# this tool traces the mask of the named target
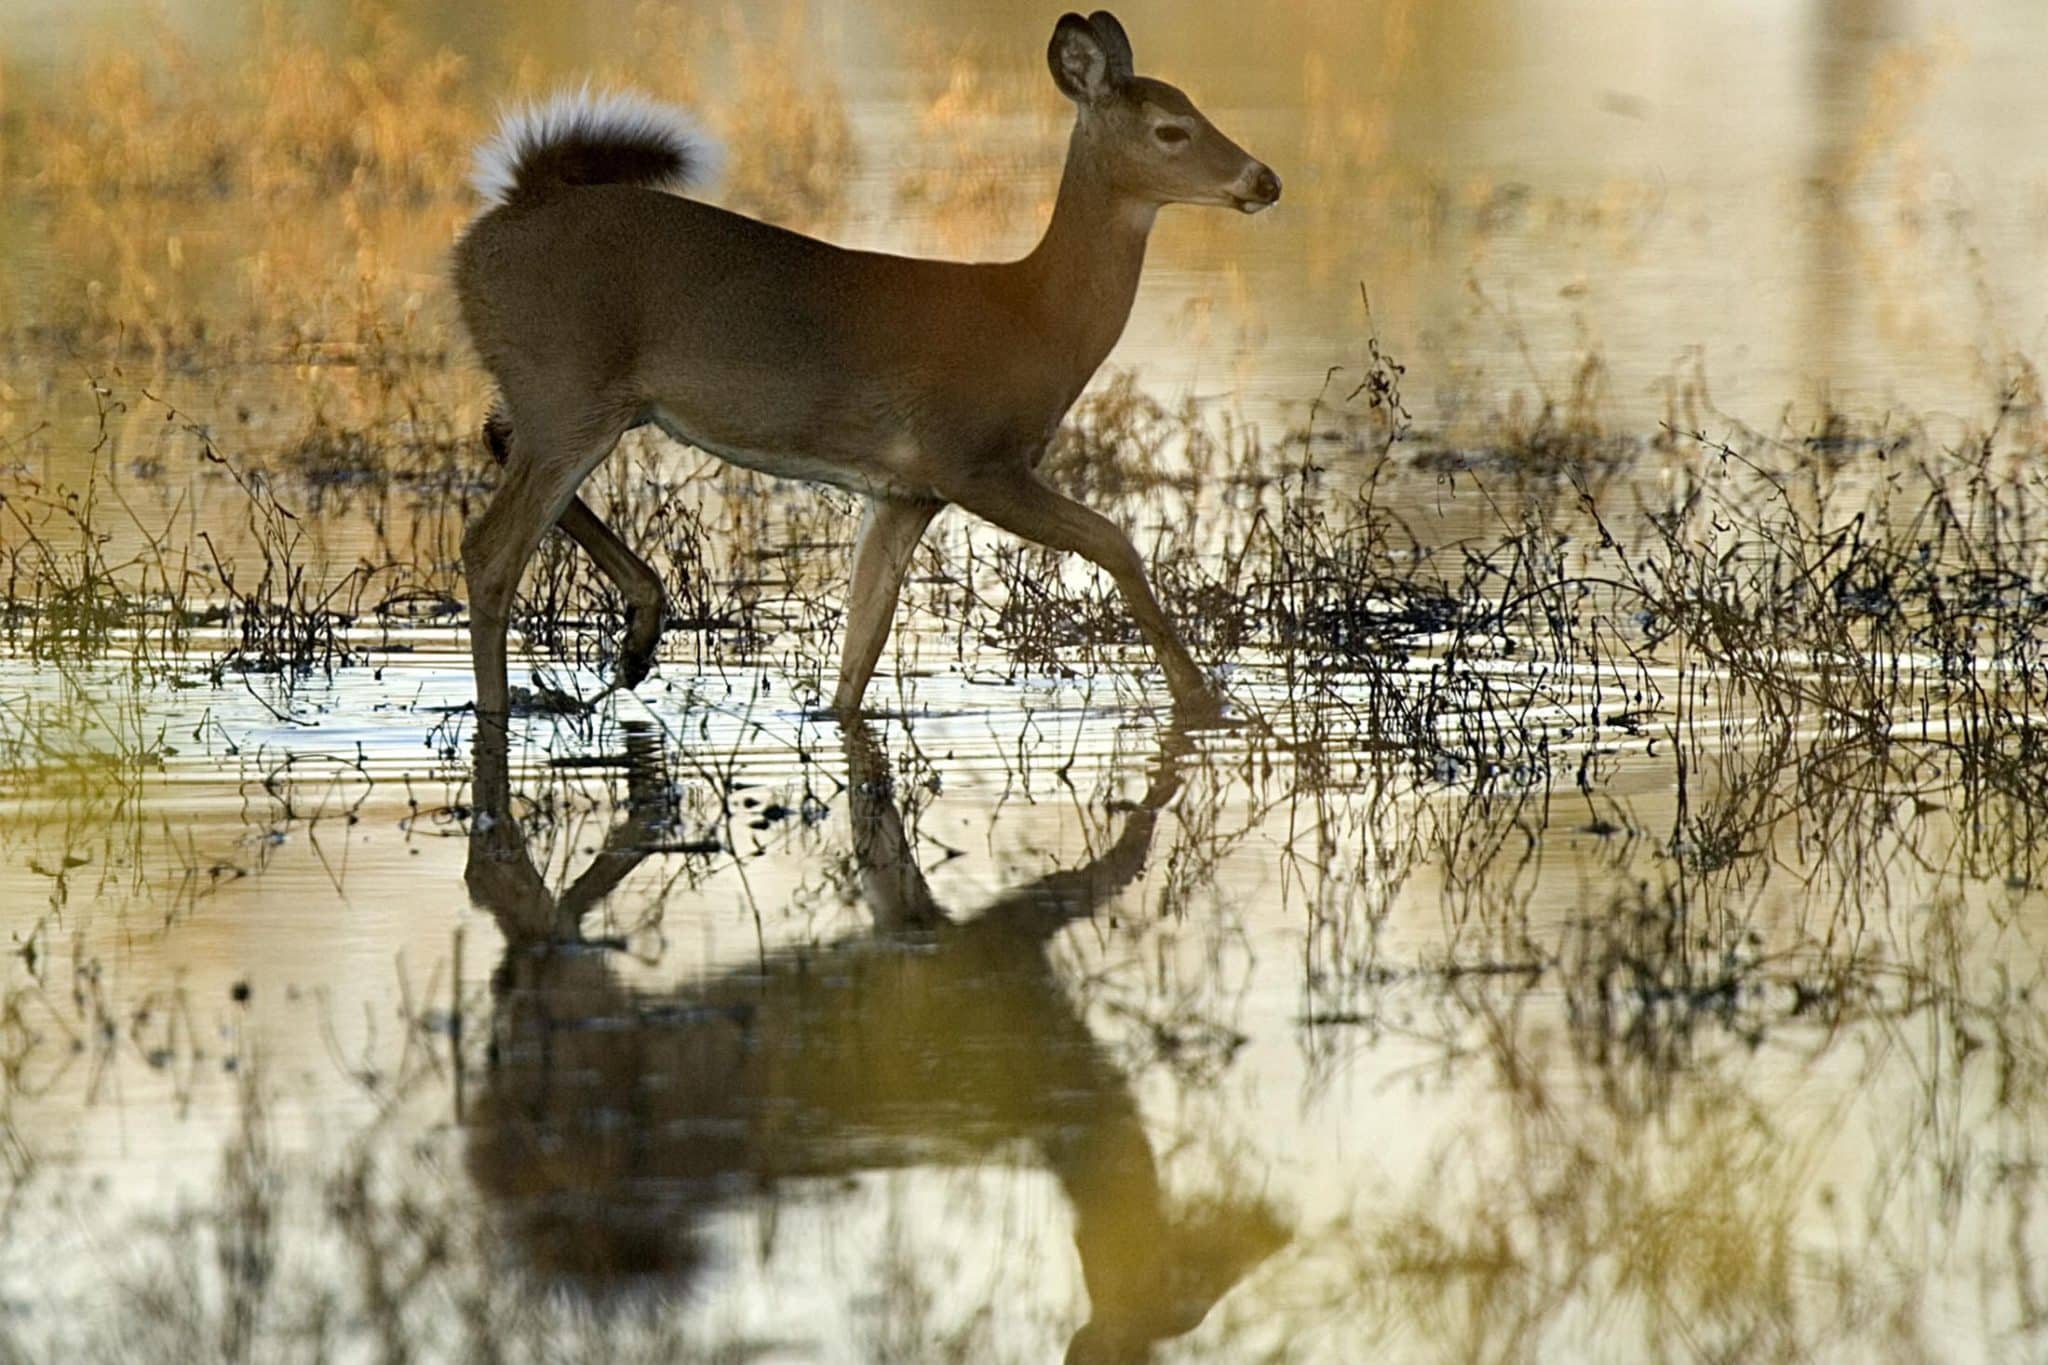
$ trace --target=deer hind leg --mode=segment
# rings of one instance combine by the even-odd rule
[[[870,498],[856,541],[847,604],[847,624],[833,708],[843,716],[856,715],[887,638],[898,598],[918,541],[943,502]]]
[[[947,492],[961,506],[1011,533],[1057,550],[1079,553],[1111,575],[1133,618],[1163,670],[1177,710],[1185,719],[1200,720],[1221,715],[1222,701],[1193,660],[1150,587],[1141,558],[1125,533],[1101,514],[1053,490],[1031,473],[1016,478],[982,478]]]
[[[461,552],[470,595],[471,639],[479,715],[503,719],[510,709],[506,671],[506,634],[511,604],[521,575],[544,533],[561,519],[586,476],[609,453],[631,421],[628,415],[593,403],[571,417],[515,406],[512,438],[503,481],[485,512],[465,533]]]
[[[660,576],[613,532],[579,496],[573,498],[559,520],[559,527],[589,555],[622,595],[626,610],[626,634],[615,666],[614,688],[631,689],[647,676],[654,661],[661,634],[666,607]],[[509,459],[512,431],[509,417],[500,406],[487,417],[482,433],[487,447],[501,466]]]

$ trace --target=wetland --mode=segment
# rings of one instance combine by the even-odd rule
[[[715,201],[848,244],[987,260],[1028,248],[1050,209],[1069,109],[1045,77],[1045,12],[979,2],[435,7],[28,1],[0,16],[0,1360],[2037,1360],[2048,1346],[2048,1015],[2048,418],[2038,366],[2048,301],[2048,145],[2028,146],[2048,32],[2030,5],[1856,0],[1674,11],[1604,3],[1123,5],[1136,51],[1287,182],[1270,213],[1163,212],[1129,330],[1048,455],[1047,478],[1123,524],[1234,724],[1176,726],[1164,683],[1107,577],[950,511],[926,535],[861,722],[828,715],[856,501],[737,470],[647,430],[629,434],[584,493],[664,579],[668,631],[652,677],[579,713],[610,677],[625,604],[560,535],[545,544],[512,614],[513,675],[535,698],[500,736],[474,723],[459,542],[497,476],[479,433],[491,396],[455,325],[445,253],[476,207],[463,176],[500,102],[592,78],[695,108],[729,148]]]

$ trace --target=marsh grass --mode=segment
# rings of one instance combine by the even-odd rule
[[[440,291],[441,255],[475,206],[467,182],[470,154],[497,106],[590,75],[553,71],[530,60],[509,75],[480,76],[462,56],[423,37],[393,8],[366,0],[349,8],[339,33],[316,32],[311,22],[273,6],[251,4],[250,41],[229,61],[199,56],[165,23],[154,24],[145,43],[110,43],[75,69],[0,87],[0,124],[17,130],[0,162],[0,179],[52,243],[48,276],[15,302],[6,334],[14,349],[62,349],[85,358],[144,357],[175,368],[217,362],[225,354],[362,370],[358,389],[402,382],[407,358],[445,357],[454,346],[451,314],[426,302]],[[800,7],[785,7],[769,25],[646,4],[637,13],[639,60],[602,76],[690,105],[702,102],[688,53],[714,47],[734,53],[732,83],[712,111],[731,150],[726,203],[773,220],[815,230],[844,214],[856,151],[842,98],[811,54]],[[186,231],[164,232],[165,213],[176,213]],[[480,417],[480,394],[464,401]]]
[[[1434,472],[1428,441],[1411,454],[1398,366],[1371,342],[1366,376],[1274,445],[1259,428],[1205,405],[1163,406],[1121,375],[1080,404],[1048,460],[1048,475],[1131,525],[1167,604],[1204,657],[1251,666],[1245,704],[1304,741],[1362,752],[1398,746],[1430,781],[1550,781],[1567,764],[1582,778],[1604,736],[1684,730],[1689,670],[1722,715],[1827,741],[1955,758],[1971,790],[2033,791],[2040,773],[2048,583],[2037,479],[2027,461],[2015,379],[1986,423],[1944,447],[1925,427],[1856,436],[1832,413],[1807,432],[1665,432],[1662,484],[1601,476],[1534,439],[1491,474],[1455,473],[1497,518],[1491,540],[1439,545],[1395,511],[1388,484]],[[239,535],[178,544],[169,527],[150,528],[122,483],[93,475],[82,490],[28,484],[3,505],[10,643],[33,658],[123,661],[144,673],[174,671],[211,645],[207,675],[323,676],[396,648],[417,622],[460,619],[454,546],[492,476],[474,440],[441,442],[405,472],[339,439],[265,460],[231,457],[214,430],[143,388],[92,382],[106,463],[126,462],[117,409],[153,410],[241,507]],[[853,513],[842,498],[790,492],[644,436],[632,437],[587,493],[665,580],[673,662],[696,669],[776,661],[814,690],[828,672]],[[1105,578],[953,518],[928,539],[908,591],[910,651],[951,635],[957,663],[994,649],[1016,669],[1076,679],[1144,667],[1138,640]],[[535,661],[603,671],[622,616],[609,584],[560,537],[552,537],[521,597],[516,623]],[[334,558],[320,528],[338,514],[374,525],[380,557]],[[1345,454],[1340,475],[1323,434],[1335,427]]]
[[[274,673],[289,683],[366,659],[363,631],[388,632],[450,603],[442,576],[395,559],[338,564],[325,552],[312,519],[329,479],[301,474],[316,497],[306,515],[281,500],[276,478],[222,454],[211,430],[142,387],[118,391],[94,379],[90,389],[100,405],[98,451],[105,457],[79,489],[24,480],[0,499],[0,515],[12,524],[0,544],[9,592],[1,620],[10,646],[33,660],[80,665],[117,661],[139,682],[154,684],[191,675],[196,665],[217,685],[231,673]],[[190,536],[173,507],[162,522],[153,522],[117,479],[100,471],[124,463],[114,414],[131,403],[146,409],[187,438],[192,460],[228,486],[240,515]]]
[[[1041,145],[1056,145],[1058,129],[1047,105],[1038,96],[1035,71],[1003,68],[949,37],[922,36],[916,68],[936,75],[918,118],[919,160],[898,173],[893,190],[901,208],[928,218],[937,248],[952,253],[984,251],[990,242],[1013,240],[1022,223],[1049,214],[1054,182],[1042,156],[1024,156],[1014,149],[991,149],[988,129],[1022,123],[1033,126]]]

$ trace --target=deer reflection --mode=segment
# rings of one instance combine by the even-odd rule
[[[557,898],[536,869],[511,804],[503,729],[486,721],[477,745],[477,810],[466,875],[473,899],[499,921],[508,947],[494,979],[495,1015],[490,1070],[470,1116],[470,1167],[536,1273],[595,1288],[653,1276],[684,1284],[700,1267],[695,1222],[717,1202],[771,1189],[774,1181],[984,1156],[1024,1142],[1037,1149],[1070,1200],[1091,1315],[1068,1349],[1069,1361],[1143,1358],[1151,1343],[1186,1332],[1285,1235],[1263,1206],[1224,1203],[1177,1212],[1166,1198],[1127,1078],[1093,1037],[1060,983],[1048,950],[1061,928],[1091,913],[1142,871],[1160,809],[1178,787],[1174,740],[1163,749],[1146,795],[1099,858],[1008,892],[971,919],[956,920],[935,902],[893,799],[886,754],[864,724],[847,729],[844,743],[854,859],[875,932],[816,952],[783,954],[670,997],[635,993],[616,976],[609,948],[582,936],[582,920],[660,841],[665,811],[658,741],[646,730],[631,735],[628,808],[586,871]]]

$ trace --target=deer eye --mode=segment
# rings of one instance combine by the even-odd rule
[[[1157,127],[1153,132],[1159,142],[1170,146],[1184,143],[1189,140],[1190,134],[1186,129],[1178,125],[1167,124]]]

